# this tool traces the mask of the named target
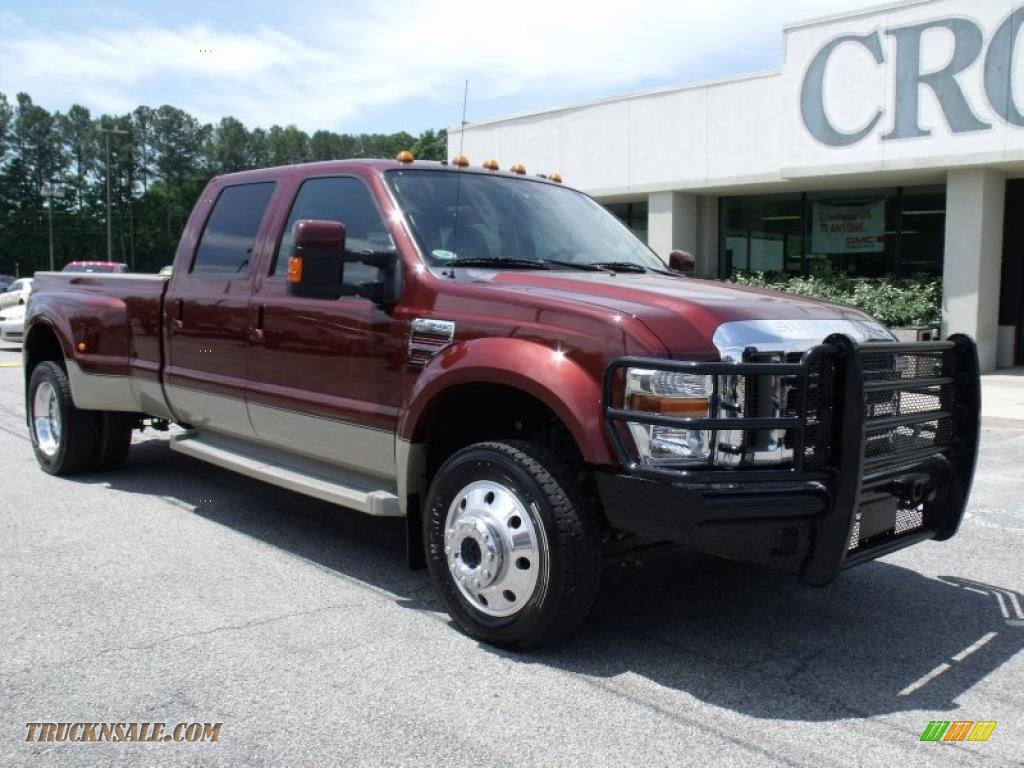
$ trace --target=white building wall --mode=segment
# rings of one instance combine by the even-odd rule
[[[980,366],[983,372],[995,370],[997,355],[997,336],[1005,186],[1005,174],[989,169],[964,169],[950,172],[948,177],[943,290],[943,334],[964,333],[977,340]]]

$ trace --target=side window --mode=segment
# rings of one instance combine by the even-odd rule
[[[273,182],[265,182],[226,187],[221,192],[208,219],[197,249],[190,272],[196,274],[225,275],[246,275],[258,231],[275,186]]]
[[[306,219],[340,221],[346,226],[346,251],[379,251],[394,248],[391,238],[369,190],[361,180],[351,177],[324,177],[309,179],[302,184],[290,212],[270,274],[275,276],[286,275],[292,248],[292,231],[296,221]],[[365,265],[350,263],[345,265],[345,282],[351,284],[365,283],[378,279],[378,269]]]

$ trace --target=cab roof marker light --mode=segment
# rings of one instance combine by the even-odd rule
[[[550,173],[547,177],[550,181],[561,184],[563,180],[562,181],[562,177],[559,173],[555,172],[554,173]]]
[[[492,158],[485,161],[482,165],[483,168],[489,171],[496,171],[500,168],[499,164],[497,160]]]
[[[464,155],[460,154],[452,160],[452,164],[461,168],[468,167],[470,164],[469,159]]]
[[[510,171],[517,174],[522,175],[526,174],[526,169],[523,163],[517,163],[511,166]]]
[[[401,150],[396,156],[396,161],[403,163],[412,163],[414,160],[414,156],[411,151],[407,150]]]

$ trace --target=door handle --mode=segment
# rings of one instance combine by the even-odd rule
[[[172,306],[174,311],[169,320],[169,333],[173,334],[183,330],[183,299],[173,299]]]
[[[250,342],[257,343],[261,343],[265,340],[265,336],[263,328],[264,322],[264,317],[265,305],[258,305],[256,313],[255,325],[249,329],[248,336]]]

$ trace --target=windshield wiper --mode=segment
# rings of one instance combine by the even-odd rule
[[[538,259],[507,257],[459,257],[445,262],[442,266],[491,266],[501,268],[540,269],[549,269],[546,261]]]
[[[587,271],[602,271],[601,267],[595,264],[574,262],[552,259],[544,259],[545,262],[553,265],[572,268]]]
[[[599,262],[592,265],[597,268],[611,271],[640,273],[645,273],[649,270],[644,266],[630,262]]]

